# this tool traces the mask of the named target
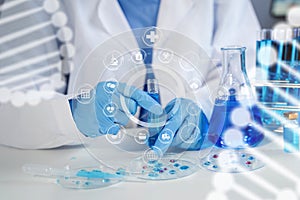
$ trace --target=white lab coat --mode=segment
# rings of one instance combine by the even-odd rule
[[[157,25],[160,28],[176,31],[187,36],[205,49],[215,63],[220,63],[220,47],[228,45],[240,45],[248,47],[247,60],[248,72],[253,78],[256,32],[260,28],[252,6],[249,0],[161,0],[160,8]],[[85,59],[91,52],[97,46],[113,36],[129,30],[131,30],[122,11],[116,0],[91,0],[87,1],[77,0],[64,0],[65,6],[69,15],[69,19],[72,27],[74,27],[74,42],[76,49],[75,64],[75,68],[71,77],[69,87],[69,92],[72,92],[79,85],[91,80],[96,80],[95,74],[100,73],[101,69],[94,68],[97,72],[90,70],[82,70],[80,67]],[[73,142],[70,135],[76,128],[71,126],[75,126],[68,107],[66,97],[65,100],[61,100],[60,109],[55,111],[56,119],[63,119],[70,129],[68,131],[61,127],[59,131],[44,129],[42,124],[40,127],[40,134],[35,133],[38,131],[26,126],[26,122],[14,124],[19,128],[12,131],[8,129],[1,130],[1,143],[12,146],[24,148],[50,148]],[[216,88],[219,81],[217,71],[202,68],[202,76],[206,77],[209,88]],[[200,103],[206,115],[210,117],[212,109],[212,103],[206,100],[208,95],[206,89],[198,93],[204,101]],[[28,120],[28,124],[33,125],[29,122],[44,115],[42,110],[33,117],[22,120]],[[18,131],[28,129],[25,134],[20,135]],[[60,138],[59,142],[55,142],[56,136]],[[82,78],[77,79],[79,71]],[[49,138],[54,140],[49,143]],[[5,118],[1,117],[2,123]],[[62,143],[64,137],[67,139]]]

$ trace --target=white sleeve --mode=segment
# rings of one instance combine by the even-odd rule
[[[255,65],[256,37],[257,33],[260,29],[260,25],[252,5],[249,0],[215,0],[215,23],[214,32],[215,32],[213,40],[214,54],[213,56],[216,60],[221,58],[220,52],[220,48],[227,45],[238,45],[247,47],[246,54],[246,63],[249,77],[254,76]]]
[[[52,99],[43,101],[35,106],[25,105],[21,107],[14,107],[11,103],[1,104],[0,109],[0,120],[1,124],[0,129],[0,143],[4,145],[26,149],[41,149],[58,147],[64,145],[80,144],[79,135],[81,134],[77,129],[72,117],[68,100],[64,95],[57,94]]]

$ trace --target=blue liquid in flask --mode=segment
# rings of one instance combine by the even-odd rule
[[[217,147],[234,149],[238,149],[256,146],[264,137],[263,133],[259,131],[256,127],[262,125],[259,108],[254,103],[254,99],[247,74],[245,63],[245,47],[231,46],[227,47],[221,48],[223,54],[222,73],[222,77],[219,84],[218,93],[219,95],[216,99],[214,108],[210,122],[208,133],[209,138]]]
[[[260,109],[256,106],[249,106],[245,107],[245,105],[251,105],[248,99],[236,100],[235,89],[229,89],[229,94],[230,92],[229,98],[225,101],[220,100],[216,98],[214,109],[212,114],[211,123],[208,130],[209,138],[217,147],[226,148],[232,148],[232,146],[227,144],[226,143],[225,135],[227,130],[234,129],[239,130],[243,135],[243,140],[242,145],[237,146],[234,148],[239,148],[254,147],[258,145],[262,141],[264,137],[263,133],[256,129],[253,125],[253,123],[260,126],[262,125],[260,114]],[[249,123],[246,125],[241,127],[236,125],[232,122],[232,112],[236,109],[242,107],[249,111],[250,117]],[[230,143],[235,144],[240,144],[241,141],[233,141],[235,137],[231,137]],[[241,139],[240,137],[236,137],[237,140]]]

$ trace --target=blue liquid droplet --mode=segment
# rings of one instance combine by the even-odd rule
[[[152,161],[148,161],[148,164],[152,165],[157,163],[157,160],[150,160]]]
[[[181,165],[180,170],[185,170],[189,169],[189,166],[182,166]]]
[[[160,168],[157,167],[153,168],[153,171],[158,172],[162,169]]]
[[[208,161],[204,163],[205,166],[209,166],[211,163]]]
[[[152,172],[147,175],[150,177],[158,177],[159,175],[159,174]]]
[[[180,166],[177,162],[176,164],[175,162],[174,167],[179,167]]]
[[[249,156],[248,160],[254,160],[254,157],[253,156]]]
[[[163,164],[162,163],[158,163],[154,166],[158,168],[159,168],[163,166]]]
[[[110,179],[103,179],[102,182],[105,183],[109,183],[110,181]]]
[[[174,170],[170,170],[169,173],[173,175],[174,174],[176,174],[176,171]]]

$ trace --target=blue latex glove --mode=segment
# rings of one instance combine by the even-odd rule
[[[117,134],[120,129],[120,125],[124,126],[128,124],[129,120],[129,114],[133,115],[137,112],[137,107],[140,106],[154,114],[162,114],[163,110],[159,104],[145,92],[133,86],[129,86],[124,83],[118,83],[110,81],[106,82],[100,82],[93,91],[89,92],[95,97],[88,103],[84,104],[74,98],[71,103],[71,108],[74,120],[79,130],[85,135],[91,137],[96,137],[105,134]]]
[[[158,149],[162,152],[159,153],[164,153],[171,147],[173,147],[185,150],[198,150],[206,147],[207,144],[202,144],[207,134],[209,122],[199,106],[191,100],[182,98],[178,98],[173,100],[166,106],[165,111],[168,115],[166,124],[161,130],[152,149]]]

